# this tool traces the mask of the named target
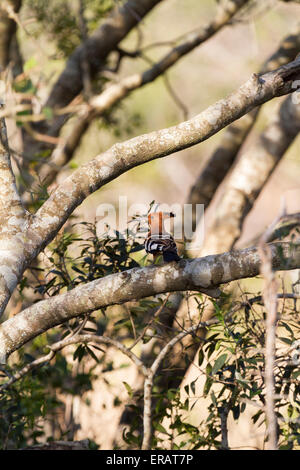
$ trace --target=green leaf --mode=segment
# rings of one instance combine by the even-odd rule
[[[129,397],[132,397],[133,395],[133,390],[129,384],[127,382],[123,381],[123,383],[128,393]]]
[[[204,397],[206,397],[208,394],[213,383],[213,381],[211,377],[208,377],[206,380],[204,387],[203,392]]]
[[[222,354],[222,355],[218,357],[212,369],[211,374],[213,375],[221,369],[225,363],[227,359],[227,354]]]
[[[288,324],[282,321],[281,320],[281,324],[286,330],[290,331],[289,332],[292,336],[293,338],[294,336],[294,335],[293,331]]]
[[[212,391],[210,395],[212,402],[215,407],[217,406],[217,400],[215,395],[213,391]]]
[[[167,392],[167,396],[169,401],[171,401],[175,398],[176,394],[176,391],[175,391],[171,389],[170,388]]]
[[[284,444],[279,447],[279,450],[291,450],[292,448],[292,443],[287,443],[289,444]]]
[[[37,61],[35,57],[32,57],[28,59],[25,63],[23,67],[25,73],[26,72],[27,72],[37,65]]]
[[[190,386],[191,386],[192,393],[195,395],[195,386],[197,379],[195,379],[195,380],[191,382]]]
[[[198,358],[198,364],[200,367],[203,362],[204,358],[204,353],[202,347],[199,351]]]
[[[53,117],[53,111],[51,107],[44,107],[42,110],[42,112],[44,115],[46,119],[52,119]]]
[[[246,385],[250,383],[250,381],[242,377],[242,375],[237,371],[236,370],[235,375],[236,380],[244,385]]]
[[[292,378],[297,379],[300,375],[300,370],[297,370],[292,373]]]
[[[98,363],[99,361],[98,357],[95,354],[92,350],[92,349],[87,346],[86,345],[86,349],[90,356]]]
[[[73,355],[73,360],[78,359],[79,363],[80,362],[85,354],[86,351],[84,346],[81,343],[75,351]]]
[[[183,404],[182,409],[188,411],[189,409],[189,400],[187,397]]]
[[[280,340],[285,343],[289,345],[292,345],[293,341],[293,340],[283,337],[279,337],[279,341]]]
[[[168,435],[168,433],[166,429],[159,423],[156,423],[155,422],[154,427],[157,431]]]

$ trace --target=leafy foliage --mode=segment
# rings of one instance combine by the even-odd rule
[[[199,371],[190,383],[185,386],[183,391],[169,389],[167,393],[168,401],[165,400],[165,391],[156,394],[157,401],[153,422],[154,429],[153,448],[165,448],[168,440],[167,448],[178,449],[223,449],[225,440],[221,416],[226,416],[226,425],[228,417],[238,421],[246,411],[252,416],[252,421],[260,427],[265,421],[264,407],[265,403],[264,364],[265,329],[263,309],[258,315],[252,301],[228,320],[225,320],[227,312],[218,312],[220,322],[208,328],[205,345],[199,351],[197,367]],[[300,389],[299,379],[299,356],[295,353],[287,352],[285,345],[291,346],[297,344],[295,337],[299,335],[300,323],[295,318],[293,309],[287,307],[278,324],[278,331],[282,333],[277,351],[275,375],[275,407],[278,425],[279,449],[300,449],[299,423],[300,409],[299,393]],[[205,418],[197,409],[197,403],[205,397],[208,404]],[[261,297],[257,296],[256,302],[261,303]],[[169,425],[167,431],[164,426],[168,421]],[[204,383],[203,389],[199,386]],[[200,396],[198,390],[202,390]]]
[[[45,430],[45,422],[50,421],[56,439],[73,438],[70,430],[60,422],[59,416],[63,416],[64,404],[57,396],[62,395],[80,396],[86,391],[92,389],[92,383],[96,376],[93,372],[96,365],[106,361],[98,358],[95,352],[96,346],[79,345],[74,352],[72,361],[61,354],[56,354],[55,358],[41,369],[37,369],[6,389],[0,392],[1,411],[0,420],[1,427],[0,436],[0,448],[18,448],[38,443],[40,439],[50,438]],[[82,283],[86,283],[103,276],[141,265],[133,258],[143,247],[133,231],[128,229],[126,234],[127,240],[120,238],[117,232],[113,238],[98,238],[96,223],[82,223],[72,227],[80,226],[85,229],[81,235],[67,231],[58,236],[50,248],[48,259],[48,269],[34,267],[22,280],[19,285],[20,296],[25,300],[28,291],[40,296],[54,296],[65,290],[69,290]],[[81,328],[83,333],[102,334],[108,325],[104,310],[89,316],[87,326],[85,316],[77,318],[36,338],[30,345],[18,351],[18,358],[11,369],[5,369],[0,385],[5,376],[9,376],[42,355],[47,345],[64,338]],[[115,321],[115,329],[117,333],[124,329],[132,334],[132,323],[127,318]],[[86,373],[83,359],[93,359],[94,364]],[[103,371],[113,369],[113,365],[105,362]],[[150,304],[145,301],[147,310]],[[76,374],[71,372],[76,368]],[[36,282],[32,284],[34,278]]]
[[[28,376],[22,381],[11,387],[4,393],[0,394],[0,405],[1,409],[0,420],[0,439],[1,449],[25,447],[28,443],[32,444],[36,444],[41,437],[45,434],[43,428],[42,421],[48,413],[53,411],[62,405],[57,399],[54,394],[50,394],[45,390],[43,382],[39,376],[32,377]]]
[[[79,3],[70,1],[58,0],[47,2],[44,0],[27,0],[27,4],[37,21],[35,27],[39,25],[37,33],[39,36],[41,32],[46,33],[49,39],[55,43],[59,53],[64,57],[68,57],[79,44],[82,40],[82,31],[79,20],[78,7]],[[114,5],[114,0],[83,0],[83,19],[86,23],[87,33],[90,33],[99,26],[99,21],[111,10]]]

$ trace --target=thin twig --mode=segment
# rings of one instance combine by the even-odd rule
[[[186,336],[194,333],[200,328],[204,328],[216,322],[213,318],[212,320],[195,325],[192,326],[185,331],[183,331],[169,341],[165,346],[160,352],[153,363],[149,369],[145,379],[144,386],[144,404],[143,425],[144,433],[142,445],[142,450],[149,450],[151,446],[152,430],[152,391],[154,378],[162,362],[171,349]]]
[[[228,429],[227,422],[229,410],[227,406],[223,406],[218,408],[221,422],[221,446],[222,450],[227,450],[229,449],[228,438]]]
[[[135,363],[137,367],[139,367],[144,375],[147,376],[148,370],[140,359],[132,352],[121,343],[108,337],[94,335],[92,334],[71,334],[71,335],[59,341],[52,345],[46,346],[52,350],[48,354],[37,359],[24,367],[10,378],[9,380],[0,386],[0,391],[7,389],[11,385],[23,377],[35,368],[43,365],[52,359],[58,351],[70,345],[80,343],[88,343],[107,344],[116,348],[119,350]]]
[[[167,74],[165,74],[163,78],[165,86],[170,96],[173,100],[175,104],[179,107],[183,114],[183,120],[187,120],[189,116],[189,111],[187,107],[184,102],[180,98],[178,93],[176,92],[171,84],[171,83]]]
[[[129,350],[133,349],[136,344],[143,338],[147,331],[155,320],[161,313],[165,306],[170,296],[170,294],[169,292],[162,304],[156,312],[150,321],[145,327],[141,333],[135,340],[132,345],[128,348]]]
[[[89,100],[92,95],[92,86],[90,68],[89,62],[87,56],[87,50],[83,48],[81,66],[82,70],[83,88],[86,99]],[[88,30],[84,14],[84,4],[83,0],[79,0],[79,12],[78,10],[79,18],[79,25],[81,36],[82,42],[86,41],[88,37]]]
[[[41,45],[40,41],[37,40],[27,29],[25,25],[21,20],[19,14],[15,11],[14,10],[12,5],[8,2],[4,0],[2,0],[1,4],[1,8],[3,8],[7,13],[10,19],[11,18],[17,24],[19,28],[23,30],[26,35],[33,41],[35,45],[42,54],[48,60],[49,58],[45,51]]]
[[[272,258],[270,248],[267,243],[269,238],[272,234],[278,222],[286,216],[284,206],[280,215],[276,218],[263,235],[260,240],[258,246],[258,250],[261,260],[261,273],[265,280],[265,285],[263,295],[264,303],[267,311],[266,324],[265,357],[265,376],[266,398],[265,410],[266,414],[268,440],[267,445],[267,450],[278,450],[277,425],[277,419],[275,411],[275,400],[274,396],[275,384],[274,369],[275,365],[276,345],[277,304],[278,305],[277,295],[278,285],[272,266]]]
[[[44,365],[48,362],[55,356],[55,352],[54,351],[50,351],[47,355],[41,357],[33,361],[25,366],[19,371],[14,374],[8,381],[0,385],[0,391],[4,391],[5,390],[17,381],[24,377],[26,375],[31,371],[40,367]]]

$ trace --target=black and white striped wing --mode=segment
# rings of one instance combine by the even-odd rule
[[[151,235],[146,238],[145,243],[145,248],[146,252],[155,255],[162,254],[164,261],[171,261],[175,260],[177,261],[180,259],[177,252],[177,247],[175,242],[172,236],[168,234],[168,235],[155,236]]]

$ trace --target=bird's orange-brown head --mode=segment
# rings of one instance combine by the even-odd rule
[[[148,222],[151,234],[152,233],[156,233],[161,234],[165,232],[165,229],[163,221],[175,217],[175,214],[171,212],[154,212],[148,214]]]

